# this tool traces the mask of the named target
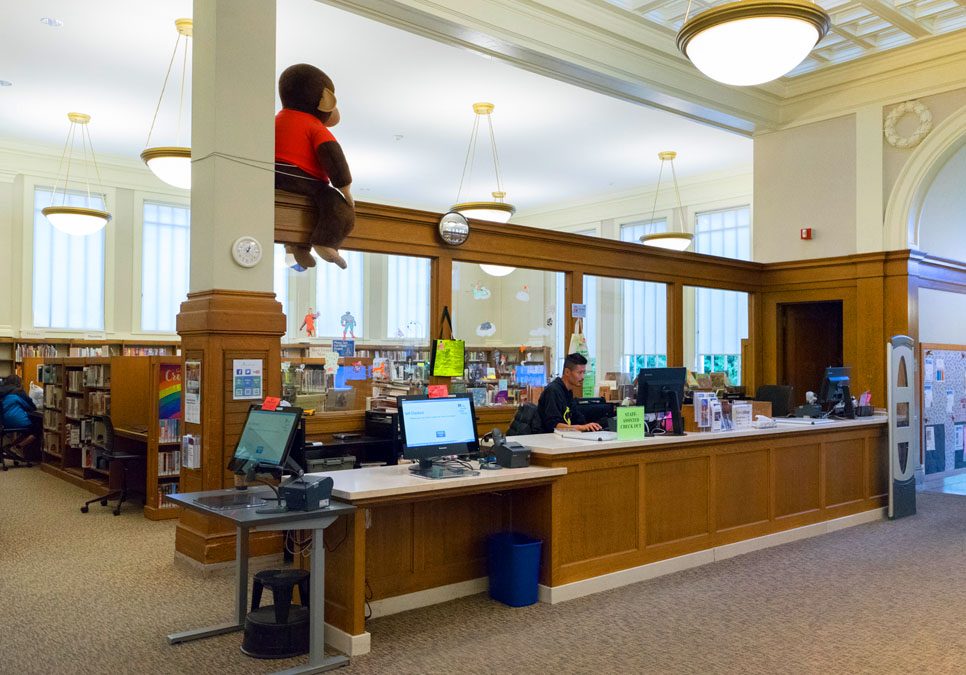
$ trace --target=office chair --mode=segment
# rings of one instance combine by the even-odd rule
[[[14,434],[25,433],[31,433],[32,427],[5,427],[1,414],[0,417],[0,465],[3,471],[7,471],[6,459],[13,460],[14,467],[18,467],[22,461],[28,467],[32,466],[31,461],[13,452],[8,444],[13,438]]]
[[[762,385],[757,388],[755,399],[762,401],[770,401],[772,404],[772,418],[785,417],[794,410],[794,387],[789,385]]]
[[[101,454],[97,458],[96,463],[106,462],[110,474],[114,475],[114,467],[120,466],[121,478],[121,488],[111,491],[107,494],[87,501],[80,509],[82,513],[88,513],[90,503],[99,501],[102,506],[107,506],[110,499],[118,498],[119,500],[113,511],[113,516],[118,516],[122,505],[128,498],[128,484],[129,464],[146,461],[146,456],[143,454],[114,450],[114,429],[109,416],[95,416],[94,428],[95,446],[101,450]]]

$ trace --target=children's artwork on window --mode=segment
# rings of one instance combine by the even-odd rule
[[[340,318],[340,323],[343,330],[342,338],[346,340],[347,334],[355,339],[354,329],[357,323],[350,311],[346,311]]]
[[[494,335],[496,331],[495,325],[491,322],[485,321],[478,326],[476,330],[476,334],[481,337],[488,337]]]
[[[516,299],[522,302],[529,302],[530,296],[527,286],[524,286],[522,290],[518,291],[516,295]]]
[[[301,325],[299,330],[305,329],[308,337],[315,337],[316,335],[315,320],[320,316],[320,312],[313,312],[313,308],[309,307]]]
[[[483,285],[481,283],[477,283],[473,289],[473,294],[474,300],[485,300],[489,299],[492,295],[491,291]]]

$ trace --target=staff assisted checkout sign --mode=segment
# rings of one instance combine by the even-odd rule
[[[646,437],[645,408],[642,406],[635,406],[631,407],[617,407],[617,438],[619,441],[642,440]]]

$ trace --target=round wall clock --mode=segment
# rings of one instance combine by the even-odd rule
[[[241,266],[246,267],[253,267],[261,260],[262,252],[262,248],[258,240],[250,236],[241,236],[232,244],[231,251],[234,261]]]

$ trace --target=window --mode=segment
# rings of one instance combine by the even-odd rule
[[[695,251],[699,253],[742,260],[750,260],[750,208],[745,206],[735,208],[697,213],[696,217],[695,238]]]
[[[33,269],[33,326],[40,328],[55,328],[75,330],[104,330],[104,270],[105,228],[86,236],[69,235],[53,227],[40,211],[51,204],[52,192],[50,188],[35,188],[34,193]],[[88,197],[84,194],[67,192],[64,206],[82,206],[104,210],[104,196]]]
[[[621,288],[623,333],[621,367],[623,372],[635,375],[642,367],[665,367],[667,363],[666,337],[667,293],[665,284],[628,280],[621,280]],[[621,227],[621,241],[639,242],[641,236],[667,232],[667,220],[663,218],[624,224]]]
[[[695,358],[694,367],[697,372],[727,372],[733,384],[740,384],[741,364],[741,340],[748,337],[748,293],[697,287],[694,292],[695,338]],[[696,217],[695,238],[695,250],[700,253],[742,260],[750,260],[750,207],[741,207],[698,213]]]
[[[428,335],[428,307],[427,299],[430,294],[430,259],[389,255],[387,271],[387,338],[414,338],[425,339]]]
[[[638,221],[621,225],[620,230],[621,241],[639,243],[641,237],[646,235],[667,232],[667,222],[664,217],[659,219]]]
[[[142,260],[141,330],[151,332],[176,332],[176,318],[182,302],[186,300],[189,281],[190,208],[183,205],[145,201],[143,207]]]
[[[290,313],[288,305],[288,267],[285,263],[286,254],[284,245],[275,243],[273,247],[273,256],[274,260],[273,275],[273,289],[275,293],[277,301],[282,305],[282,309],[286,316],[286,338],[291,331],[288,325],[290,317],[288,316]]]
[[[319,313],[315,323],[316,337],[343,338],[343,332],[347,338],[361,338],[364,334],[364,268],[363,253],[356,251],[341,251],[342,255],[347,264],[347,269],[342,269],[336,265],[319,260],[316,265],[317,305],[313,311]]]

